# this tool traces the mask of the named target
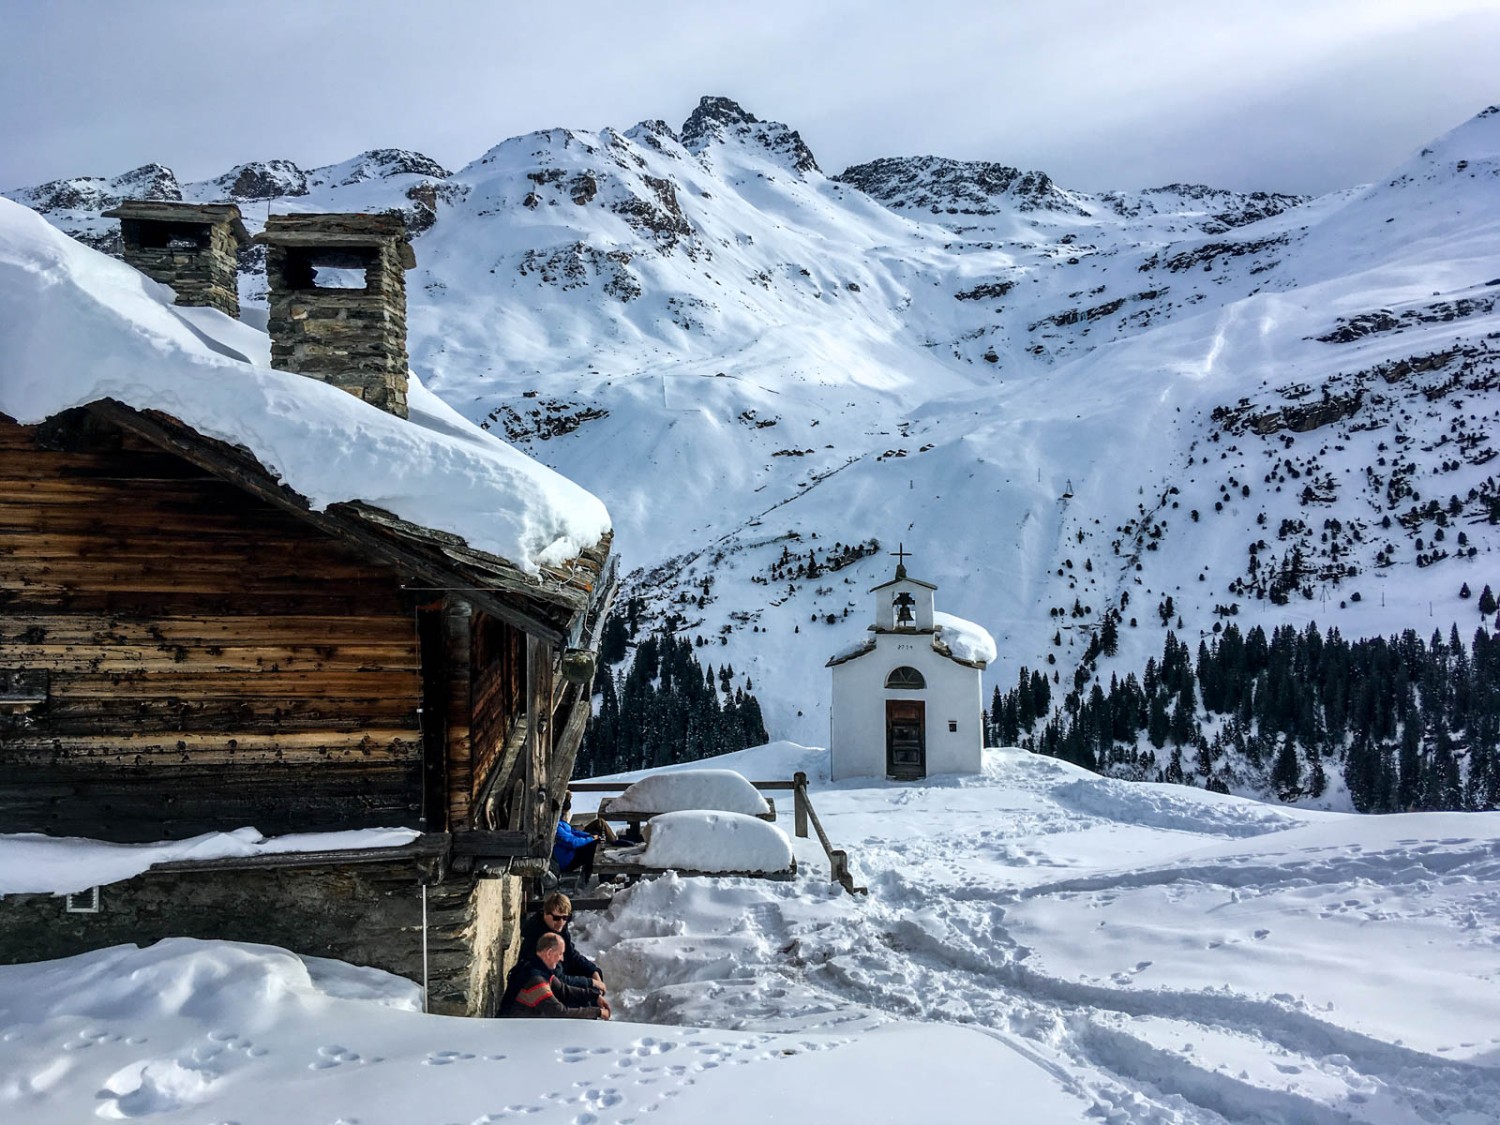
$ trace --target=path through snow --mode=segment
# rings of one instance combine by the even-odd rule
[[[941,779],[924,786],[846,783],[814,792],[819,813],[836,843],[849,849],[870,887],[869,899],[850,899],[809,877],[794,884],[664,879],[628,891],[607,915],[585,922],[585,941],[601,949],[625,1019],[774,1031],[863,1031],[894,1020],[935,1021],[979,1029],[1045,1069],[1110,1122],[1494,1123],[1500,1120],[1500,891],[1500,815],[1484,814],[1360,818],[1282,809],[1182,788],[1109,782],[1024,753],[991,751],[984,779]],[[813,754],[794,768],[818,767]]]

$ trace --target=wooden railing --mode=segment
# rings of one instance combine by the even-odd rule
[[[808,779],[806,773],[799,770],[790,781],[756,781],[751,783],[758,791],[791,791],[794,796],[794,834],[799,838],[808,838],[808,827],[810,822],[828,858],[831,881],[840,884],[849,894],[866,894],[868,888],[854,884],[847,852],[833,847],[818,817],[808,794]],[[574,782],[568,788],[575,793],[587,792],[614,793],[626,789],[631,782]]]

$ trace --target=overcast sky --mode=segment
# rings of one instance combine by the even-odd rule
[[[456,169],[507,137],[551,126],[596,129],[660,117],[677,129],[704,93],[730,96],[752,113],[798,128],[827,173],[880,156],[934,154],[1044,170],[1063,186],[1085,189],[1142,187],[1183,180],[1239,189],[1320,192],[1373,180],[1438,135],[1500,100],[1500,0],[635,0],[517,3],[510,0],[0,0],[0,189],[74,175],[114,175],[152,160],[170,166],[183,181],[209,178],[245,161],[287,158],[306,168],[336,162],[371,147],[412,147]]]

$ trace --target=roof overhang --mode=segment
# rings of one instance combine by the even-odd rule
[[[487,613],[562,648],[567,646],[581,633],[581,625],[604,590],[611,536],[606,535],[599,543],[563,567],[543,567],[539,574],[527,574],[508,560],[469,548],[459,536],[411,523],[381,509],[356,501],[333,504],[321,511],[313,510],[306,499],[276,479],[245,449],[203,435],[171,416],[155,411],[140,411],[109,398],[89,404],[87,410],[235,485],[254,496],[292,514],[371,559],[389,565],[407,577],[403,584],[410,590],[457,594]]]

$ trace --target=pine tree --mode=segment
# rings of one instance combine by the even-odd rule
[[[1271,782],[1281,800],[1290,802],[1301,795],[1301,770],[1295,744],[1290,736],[1284,737],[1270,776]]]
[[[1105,614],[1099,635],[1100,650],[1107,657],[1115,657],[1118,652],[1119,637],[1117,617],[1113,612]]]

